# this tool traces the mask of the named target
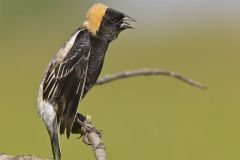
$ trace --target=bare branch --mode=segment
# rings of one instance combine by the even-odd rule
[[[91,132],[88,134],[88,138],[91,143],[95,154],[96,160],[106,160],[106,156],[105,147],[103,143],[101,141],[100,137],[97,133],[93,132]]]
[[[190,85],[197,87],[197,88],[206,89],[206,86],[199,82],[193,80],[189,78],[184,76],[181,74],[177,72],[170,71],[163,69],[136,69],[138,70],[124,71],[110,75],[107,75],[99,79],[98,80],[96,84],[97,85],[101,85],[117,80],[121,79],[126,78],[137,76],[143,76],[158,75],[162,75],[172,77],[182,81]]]
[[[47,160],[49,159],[45,159],[34,156],[26,155],[20,155],[15,157],[10,155],[4,154],[0,154],[0,160]]]

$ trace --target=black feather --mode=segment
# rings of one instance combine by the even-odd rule
[[[57,121],[56,116],[53,123],[53,127],[52,129],[54,130],[50,131],[49,130],[49,134],[51,139],[52,153],[53,151],[54,160],[61,160],[61,154],[59,141],[57,127]]]

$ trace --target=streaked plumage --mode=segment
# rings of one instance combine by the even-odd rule
[[[54,159],[61,159],[61,155],[58,134],[58,129],[60,126],[60,133],[63,134],[66,128],[67,137],[69,138],[78,108],[79,103],[81,100],[96,82],[102,68],[105,54],[109,44],[112,40],[116,39],[120,32],[128,28],[133,28],[125,21],[133,19],[122,13],[107,7],[102,4],[94,4],[87,13],[88,20],[84,22],[82,26],[77,29],[53,58],[47,68],[42,81],[40,85],[37,102],[37,107],[39,114],[42,118],[48,130],[51,140]]]

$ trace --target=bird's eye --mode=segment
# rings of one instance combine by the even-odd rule
[[[109,21],[112,23],[116,23],[117,21],[118,20],[114,17],[109,17]]]

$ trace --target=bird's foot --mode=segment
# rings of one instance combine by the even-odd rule
[[[88,145],[91,145],[90,141],[89,143],[88,134],[92,132],[93,132],[98,134],[101,139],[102,133],[102,131],[96,129],[92,123],[91,120],[91,116],[87,115],[87,117],[82,126],[82,132],[86,134],[83,135],[83,142]]]
[[[76,134],[80,134],[80,137],[78,138],[83,138],[83,142],[86,144],[91,145],[91,144],[88,139],[88,134],[92,132],[97,133],[101,139],[102,132],[101,130],[97,130],[94,126],[91,121],[91,115],[87,115],[87,117],[86,117],[79,113],[77,113],[74,124],[72,129],[72,133]]]

